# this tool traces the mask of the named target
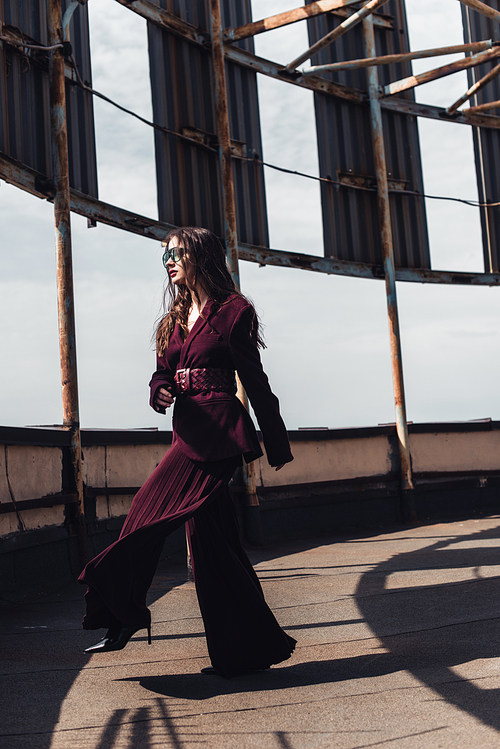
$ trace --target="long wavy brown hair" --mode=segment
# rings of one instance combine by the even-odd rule
[[[248,301],[237,289],[227,266],[225,252],[218,238],[209,230],[197,227],[184,227],[170,231],[162,242],[167,246],[175,237],[178,241],[179,253],[181,257],[187,256],[194,272],[192,280],[193,294],[198,297],[195,288],[197,284],[202,286],[211,300],[221,306],[231,295],[238,295]],[[155,334],[157,352],[161,357],[168,346],[176,324],[178,323],[186,336],[189,331],[187,323],[192,303],[191,289],[185,284],[174,284],[168,273],[163,302],[163,313],[157,322]],[[260,320],[254,309],[254,320],[251,334],[259,347],[265,347],[261,332]]]

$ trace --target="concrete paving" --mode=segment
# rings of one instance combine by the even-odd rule
[[[153,646],[148,648],[144,632],[138,633],[123,651],[87,656],[82,649],[97,640],[95,633],[80,630],[83,588],[75,585],[60,592],[1,602],[2,678],[0,736],[1,749],[149,749],[155,747],[226,749],[354,749],[389,746],[398,749],[496,747],[500,746],[500,516],[462,521],[397,528],[362,537],[331,537],[276,545],[250,552],[269,602],[283,627],[299,641],[292,659],[267,671],[226,680],[198,673],[209,662],[193,584],[187,581],[183,567],[173,559],[161,563],[151,591]]]

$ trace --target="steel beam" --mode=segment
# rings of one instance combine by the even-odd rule
[[[373,22],[375,27],[391,31],[394,31],[393,17],[389,15],[373,14]],[[331,12],[332,15],[346,19],[350,17],[351,13],[348,8],[341,8]]]
[[[281,64],[259,57],[236,46],[226,45],[224,51],[226,59],[273,78],[318,92],[325,93],[356,102],[363,102],[367,98],[365,92],[336,83],[327,79],[313,76],[306,78],[299,76],[288,77],[285,69]]]
[[[280,64],[260,57],[229,44],[224,47],[225,58],[264,75],[314,91],[361,103],[365,102],[367,98],[365,92],[333,82],[319,76],[313,76],[293,78],[283,76],[284,67]],[[115,0],[159,27],[181,36],[196,44],[208,44],[208,37],[190,24],[163,10],[147,0]],[[446,109],[401,99],[381,99],[381,107],[407,114],[441,120],[447,118]],[[475,115],[466,119],[462,113],[454,116],[453,121],[457,123],[497,129],[500,128],[500,117]],[[74,78],[72,69],[68,67],[67,76]],[[377,17],[373,21],[377,25]]]
[[[359,0],[319,0],[308,5],[297,8],[284,12],[256,21],[252,22],[236,28],[228,28],[223,31],[223,43],[234,42],[274,29],[295,23],[299,21],[320,15],[330,11],[349,6],[359,2]]]
[[[365,58],[308,67],[299,71],[302,75],[319,74],[323,72],[330,72],[338,70],[355,69],[398,63],[417,59],[421,59],[464,52],[477,52],[492,48],[493,44],[493,40],[486,40],[484,41],[471,43],[404,53],[387,55],[370,58]]]
[[[283,78],[283,67],[277,63],[258,57],[239,48],[228,45],[224,49],[226,59],[230,60],[267,76],[293,84],[316,92],[323,93],[360,104],[367,104],[367,96],[365,92],[335,83],[319,76],[312,76],[292,78]],[[440,120],[450,120],[446,108],[421,103],[399,98],[382,98],[380,101],[382,108],[400,112],[406,114]],[[462,124],[496,129],[500,128],[500,117],[486,115],[482,116],[478,114],[473,117],[466,116],[462,113],[456,113],[453,117],[453,121]]]
[[[492,8],[483,2],[479,0],[460,0],[461,3],[469,7],[498,22],[500,22],[500,12],[497,10]]]
[[[368,88],[370,103],[372,139],[378,198],[378,209],[387,302],[396,416],[396,427],[400,460],[402,490],[413,490],[412,472],[405,398],[401,343],[396,290],[396,279],[388,186],[387,168],[385,154],[382,114],[378,95],[379,87],[377,67],[369,67],[367,71]],[[363,36],[366,57],[376,57],[372,18],[368,17],[363,20]]]
[[[500,47],[496,45],[493,49],[468,57],[462,59],[448,65],[444,66],[396,81],[384,86],[383,90],[385,96],[389,96],[455,73],[455,72],[477,66],[500,56]]]
[[[238,242],[238,259],[256,263],[262,266],[269,265],[322,273],[329,275],[341,275],[373,279],[384,279],[383,266],[362,263],[350,262],[320,255],[309,255],[262,247]],[[177,227],[103,202],[71,189],[70,194],[71,211],[95,221],[160,242],[170,230]],[[478,286],[500,286],[500,274],[490,273],[478,273],[396,268],[396,280],[405,282]],[[9,183],[41,199],[54,200],[54,185],[37,172],[0,153],[0,178]]]
[[[446,109],[449,114],[453,114],[458,108],[473,96],[491,81],[500,74],[500,64],[496,66],[468,89],[466,93]],[[486,109],[492,108],[487,105]],[[477,105],[480,107],[483,105]]]
[[[384,280],[384,271],[382,266],[341,260],[336,258],[308,255],[273,249],[257,247],[239,243],[239,258],[246,261],[255,262],[262,266],[270,265],[322,273],[329,275],[343,275],[361,278]],[[420,283],[445,284],[473,286],[500,286],[500,274],[490,273],[475,273],[444,271],[425,269],[396,268],[395,275],[397,281]]]
[[[198,44],[206,44],[209,40],[209,35],[175,15],[165,10],[149,0],[115,0],[120,4],[133,11],[140,16],[172,33]]]
[[[53,200],[54,205],[59,335],[63,417],[63,424],[70,432],[70,447],[73,490],[79,499],[74,507],[74,517],[79,543],[80,564],[84,565],[88,559],[88,551],[83,492],[77,372],[71,240],[69,166],[66,113],[64,61],[62,49],[51,50],[49,64],[49,87],[53,176],[55,191]],[[55,45],[62,41],[62,0],[48,0],[48,23],[49,45]]]
[[[360,10],[353,14],[345,21],[318,41],[286,66],[286,70],[291,74],[297,67],[297,66],[313,55],[333,42],[352,28],[376,10],[388,0],[369,0]]]
[[[464,114],[468,120],[472,120],[472,115],[494,109],[500,108],[500,100],[495,100],[497,101],[488,102],[478,105],[470,107],[468,110],[464,110]]]
[[[461,124],[494,129],[500,129],[500,117],[491,115],[473,114],[469,117],[469,110],[465,110],[449,115],[446,108],[421,103],[395,97],[396,98],[381,98],[380,102],[382,109],[401,112],[401,113],[443,121],[451,121]]]

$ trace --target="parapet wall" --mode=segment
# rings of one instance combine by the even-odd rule
[[[347,528],[365,528],[406,520],[412,510],[420,520],[452,513],[497,512],[500,495],[500,422],[485,421],[410,425],[410,446],[416,491],[405,495],[399,489],[398,456],[394,425],[337,430],[301,430],[289,433],[295,460],[278,473],[270,468],[264,458],[256,462],[257,491],[260,499],[259,522],[265,538],[302,536],[307,534],[334,533]],[[4,560],[13,555],[14,562],[5,568],[13,578],[19,577],[20,551],[48,546],[58,547],[65,566],[77,571],[74,530],[68,522],[69,509],[76,498],[68,488],[68,434],[61,428],[22,428],[0,427],[0,552]],[[159,462],[171,444],[172,434],[152,430],[82,430],[83,473],[86,501],[85,511],[91,550],[96,553],[116,537],[135,493]],[[244,519],[244,493],[236,475],[233,490]],[[170,548],[183,544],[183,535],[178,533]]]

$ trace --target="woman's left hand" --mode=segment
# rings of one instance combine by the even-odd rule
[[[168,408],[174,403],[174,398],[171,393],[170,390],[164,387],[160,387],[156,394],[154,403],[156,408]]]

